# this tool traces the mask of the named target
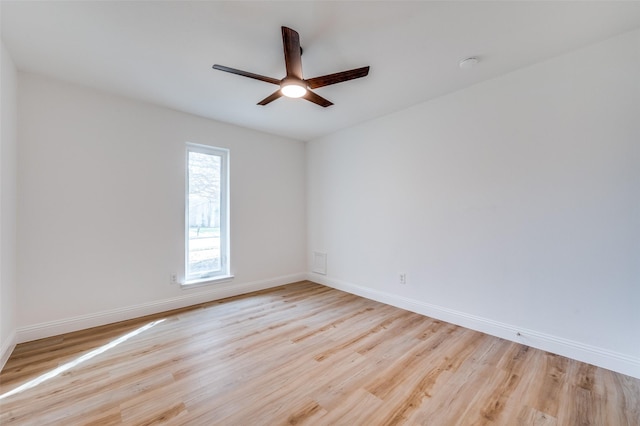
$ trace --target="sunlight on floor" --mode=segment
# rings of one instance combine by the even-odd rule
[[[111,349],[137,335],[166,320],[161,318],[120,337],[79,357],[74,360],[64,364],[10,391],[0,395],[0,400],[24,391],[32,388],[44,382],[61,374],[66,371]]]

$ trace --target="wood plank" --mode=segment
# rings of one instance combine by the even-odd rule
[[[0,375],[0,424],[75,425],[93,424],[258,425],[362,425],[568,425],[591,424],[640,426],[640,380],[476,332],[306,281],[182,309],[18,345]],[[42,379],[44,374],[53,375],[27,389],[12,393],[30,381]]]

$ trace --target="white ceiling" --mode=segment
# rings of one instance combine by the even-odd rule
[[[562,53],[640,27],[640,1],[610,2],[447,1],[321,2],[230,1],[58,2],[1,1],[2,39],[18,68],[206,117],[300,140],[311,140],[352,125],[402,109]],[[285,76],[280,28],[283,24],[299,31],[303,53],[303,71],[306,78],[371,65],[369,77],[315,90],[336,104],[326,109],[306,101],[282,98],[264,107],[255,104],[278,88],[270,84],[211,69],[215,63],[276,78]],[[473,69],[461,70],[457,62],[472,55],[482,59]]]

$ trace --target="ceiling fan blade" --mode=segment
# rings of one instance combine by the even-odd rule
[[[363,77],[367,76],[369,71],[369,66],[364,67],[350,70],[327,75],[313,78],[306,80],[306,82],[309,88],[313,89],[330,85],[340,83],[346,81]]]
[[[212,66],[214,69],[239,75],[270,83],[280,85],[281,81],[277,79],[256,74],[228,67],[216,64]]]
[[[294,77],[297,79],[302,80],[302,72],[301,51],[299,35],[294,29],[282,26],[282,33],[284,52],[287,77]]]
[[[257,105],[262,105],[262,106],[266,105],[282,96],[282,94],[280,90],[277,90],[277,91],[273,93],[258,103]]]
[[[324,98],[309,90],[308,90],[304,96],[302,97],[307,100],[323,107],[327,107],[332,105],[334,104],[330,101]]]

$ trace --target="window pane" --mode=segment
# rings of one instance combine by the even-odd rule
[[[187,279],[196,279],[215,275],[222,270],[221,245],[220,229],[221,225],[221,172],[222,158],[218,155],[189,151],[188,156],[188,228]]]

